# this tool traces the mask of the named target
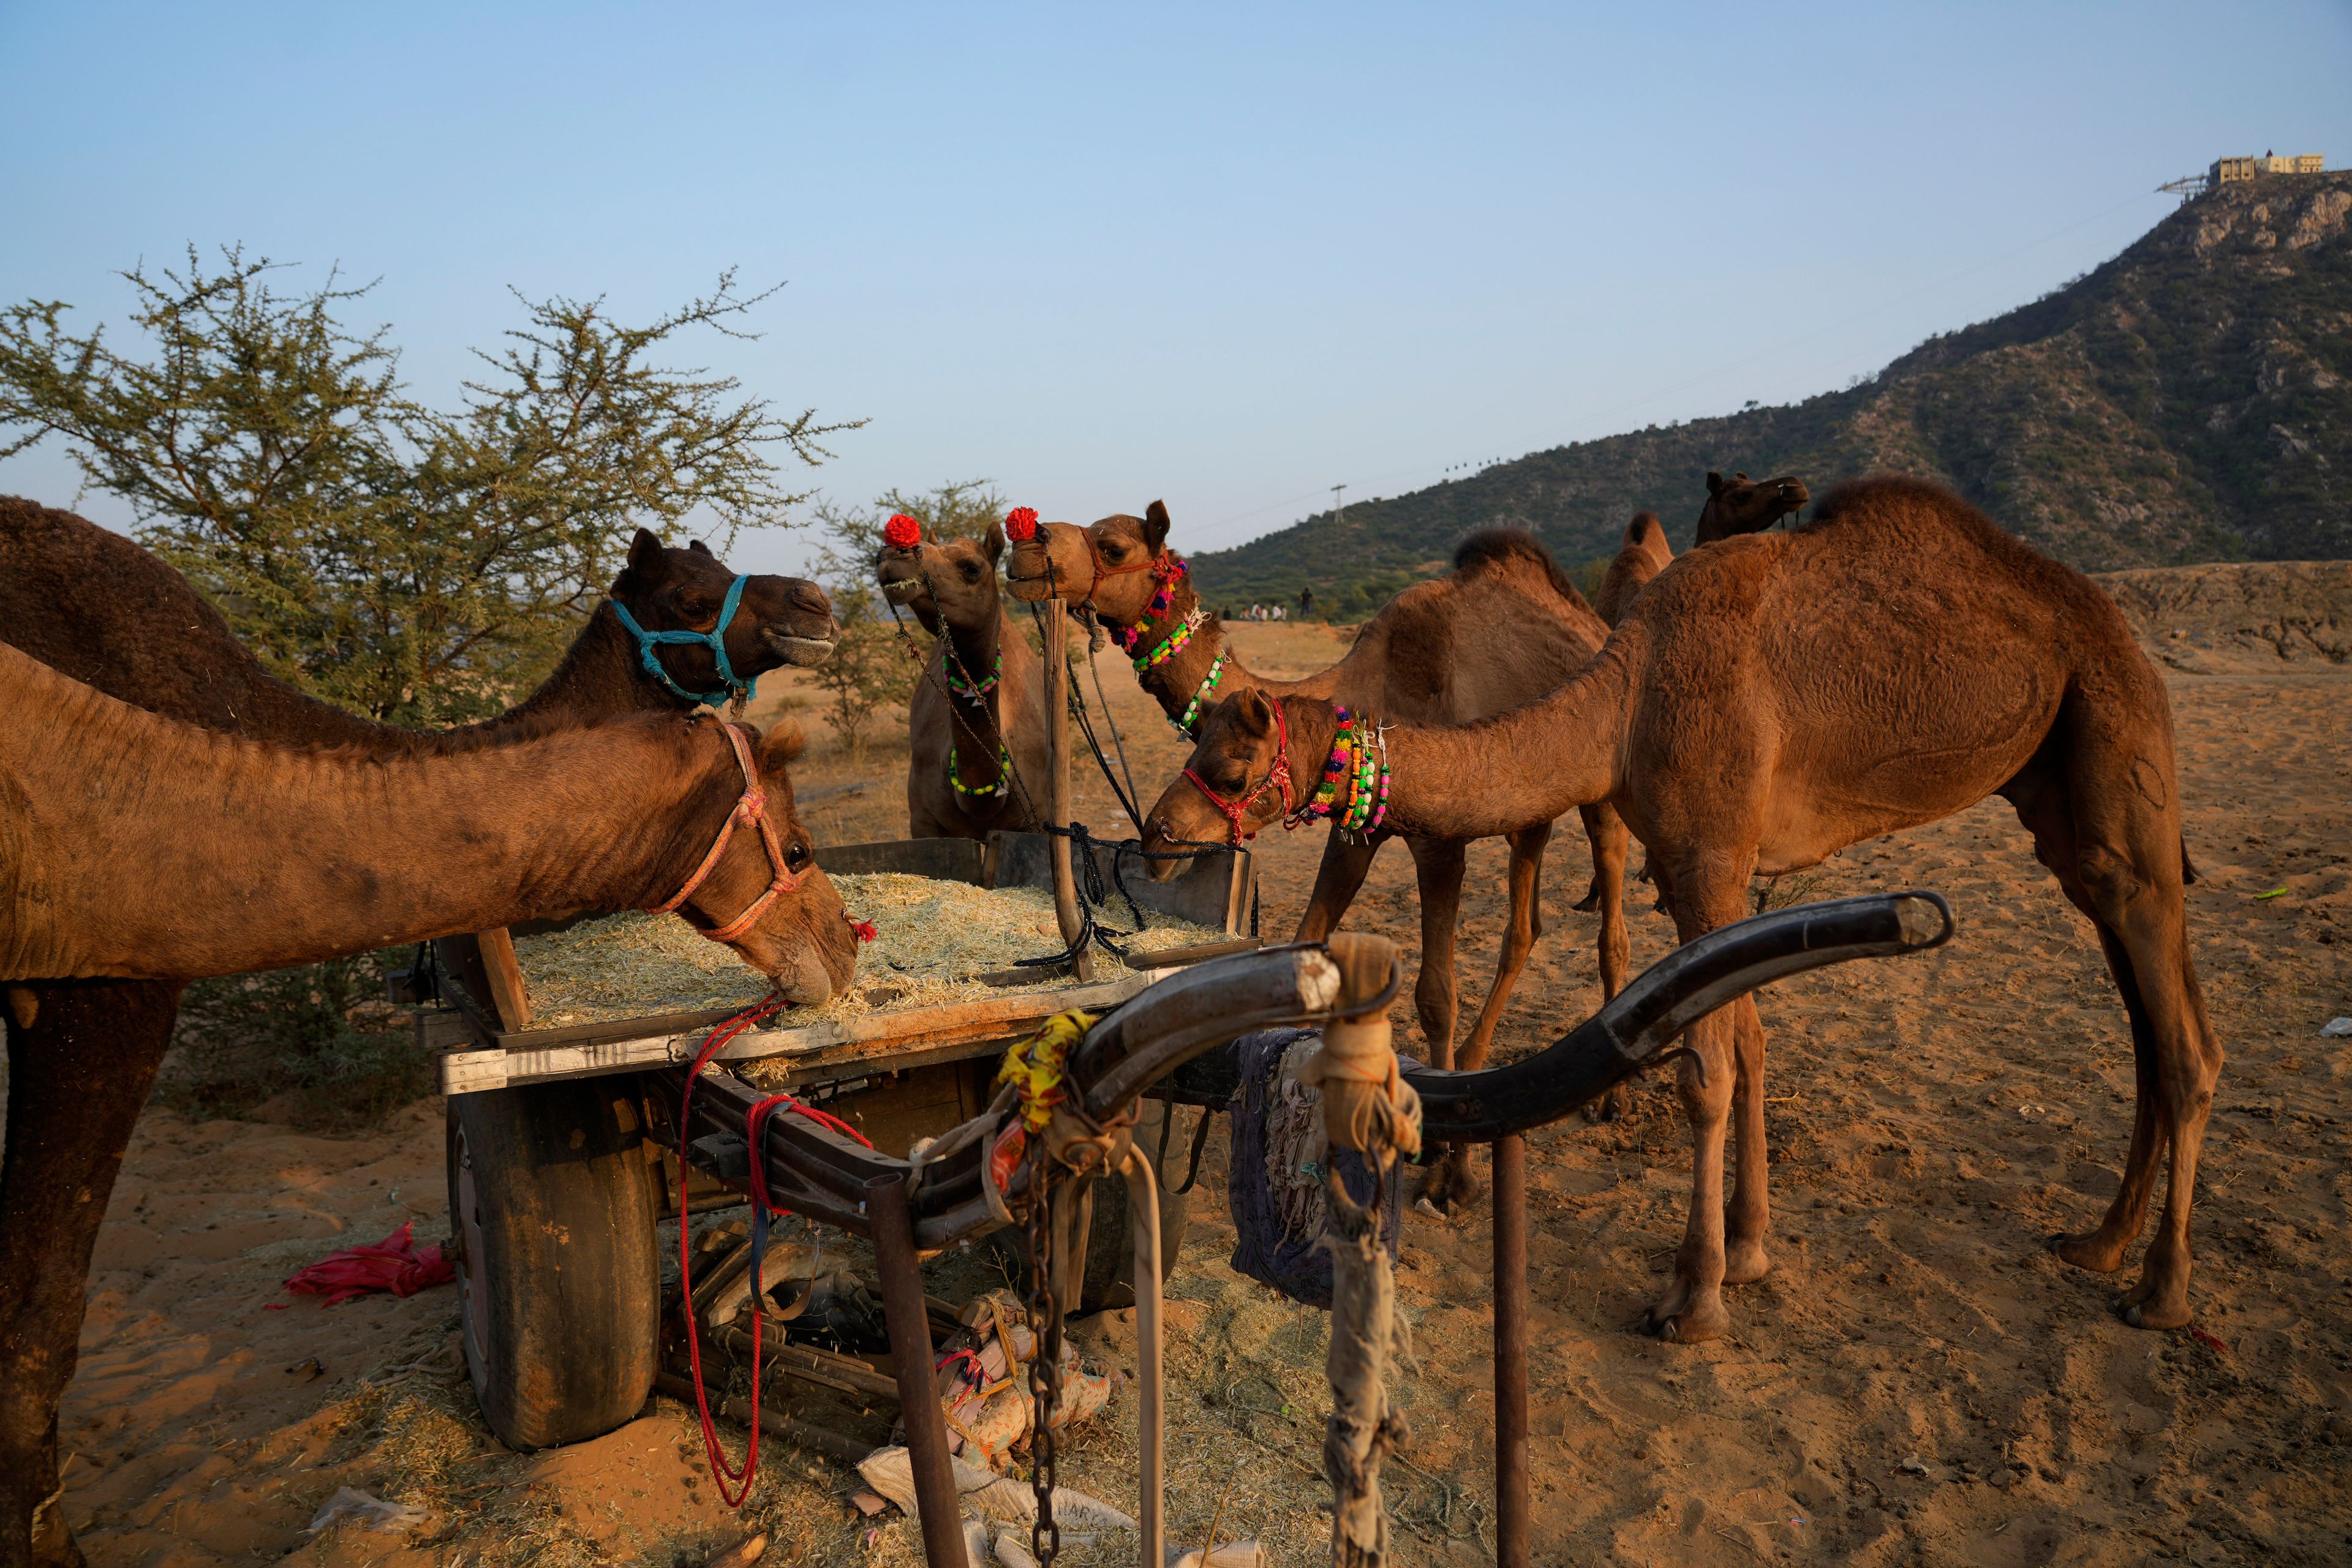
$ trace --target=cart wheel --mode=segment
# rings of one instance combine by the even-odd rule
[[[447,1168],[453,1226],[457,1240],[463,1345],[477,1399],[492,1431],[511,1448],[532,1449],[596,1437],[637,1416],[651,1388],[658,1358],[659,1266],[651,1173],[642,1153],[638,1109],[619,1079],[599,1078],[458,1095],[447,1101]]]

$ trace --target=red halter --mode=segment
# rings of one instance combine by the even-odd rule
[[[1079,529],[1080,535],[1086,542],[1091,561],[1093,576],[1087,593],[1080,603],[1090,605],[1102,581],[1106,578],[1144,570],[1165,570],[1166,554],[1164,550],[1125,566],[1110,566],[1104,559],[1091,529]]]
[[[776,832],[765,815],[766,795],[761,785],[757,766],[739,726],[725,723],[721,728],[732,747],[745,780],[745,789],[720,827],[709,852],[677,893],[652,911],[659,915],[673,912],[700,886],[717,866],[738,826],[757,826],[775,876],[767,889],[733,921],[721,927],[701,932],[706,938],[722,942],[732,942],[751,928],[780,895],[794,890],[801,877],[789,871]]]
[[[1244,832],[1244,820],[1246,811],[1269,787],[1278,789],[1286,822],[1294,813],[1291,767],[1287,752],[1286,720],[1279,699],[1271,699],[1277,735],[1277,754],[1266,778],[1236,800],[1228,800],[1211,787],[1194,770],[1187,766],[1182,774],[1229,819],[1232,836],[1229,847],[1237,847],[1246,839],[1255,837],[1255,830]]]

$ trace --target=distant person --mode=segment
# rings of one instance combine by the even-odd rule
[[[1314,594],[1311,585],[1303,586],[1298,596],[1298,605],[1302,619],[1311,616],[1314,602]]]

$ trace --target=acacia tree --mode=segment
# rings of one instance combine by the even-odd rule
[[[692,328],[751,338],[740,323],[772,289],[745,298],[726,272],[712,292],[640,326],[611,321],[598,300],[519,299],[526,317],[446,410],[425,406],[403,388],[388,327],[355,331],[340,319],[368,295],[331,274],[319,289],[284,293],[271,286],[277,267],[228,247],[213,268],[190,247],[185,270],[129,271],[143,352],[117,353],[101,326],[80,337],[66,328],[67,303],[34,300],[0,314],[0,459],[51,437],[63,440],[89,483],[131,503],[141,540],[188,575],[273,671],[305,690],[383,721],[440,724],[493,712],[546,668],[616,571],[635,526],[672,537],[690,512],[722,550],[743,526],[771,521],[804,497],[786,489],[787,465],[824,461],[823,437],[855,424],[821,424],[812,409],[787,417],[728,377],[656,363],[654,356]]]
[[[902,512],[921,521],[927,541],[979,537],[1004,517],[1004,500],[985,479],[943,484],[926,495],[890,489],[866,507],[840,507],[829,501],[816,502],[803,529],[817,538],[813,567],[831,599],[841,631],[833,657],[814,676],[828,697],[827,717],[843,746],[862,758],[872,721],[883,710],[908,703],[928,652],[910,619],[896,622],[879,592],[876,570],[888,518]]]

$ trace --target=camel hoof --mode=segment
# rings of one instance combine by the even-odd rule
[[[2186,1328],[2193,1317],[2185,1308],[2167,1309],[2144,1301],[2118,1301],[2117,1315],[2130,1328],[2153,1331],[2166,1331]]]
[[[1598,1100],[1584,1106],[1580,1114],[1588,1123],[1597,1125],[1618,1121],[1631,1112],[1631,1090],[1623,1084],[1618,1084]]]
[[[1728,1285],[1745,1285],[1764,1279],[1770,1269],[1769,1258],[1761,1243],[1732,1246],[1727,1252],[1724,1282]]]
[[[1600,892],[1597,888],[1589,890],[1586,896],[1570,906],[1573,911],[1589,913],[1596,911],[1600,906]]]

